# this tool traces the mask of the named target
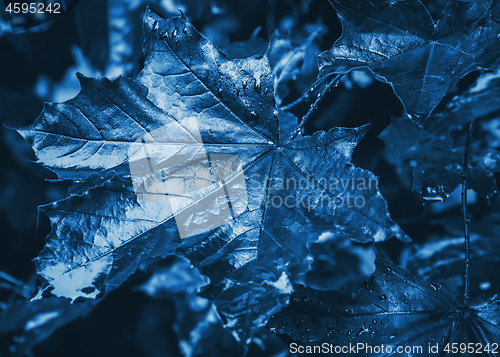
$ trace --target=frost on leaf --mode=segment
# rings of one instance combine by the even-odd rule
[[[321,75],[332,73],[345,73],[355,68],[368,70],[381,80],[389,82],[405,106],[408,113],[424,119],[463,75],[477,68],[480,57],[487,48],[490,57],[499,52],[495,42],[500,29],[500,25],[492,19],[490,8],[492,8],[492,0],[449,1],[436,23],[420,0],[399,1],[377,0],[373,1],[355,0],[331,0],[343,25],[343,36],[335,43],[332,49],[321,54],[319,58]]]
[[[287,302],[291,291],[291,283],[299,273],[306,271],[310,262],[308,245],[317,239],[317,231],[334,230],[360,242],[381,241],[394,236],[404,240],[409,238],[390,219],[385,202],[377,188],[375,175],[350,164],[351,153],[368,128],[337,128],[308,137],[299,136],[292,140],[280,136],[278,114],[274,100],[273,79],[266,55],[230,60],[221,51],[199,34],[184,17],[165,20],[148,11],[145,16],[145,67],[136,80],[120,77],[113,81],[80,77],[82,90],[76,98],[62,104],[48,104],[32,126],[18,131],[34,148],[39,163],[56,172],[61,179],[71,179],[79,182],[98,177],[112,178],[84,191],[77,191],[64,200],[42,207],[52,222],[52,231],[42,252],[36,260],[39,276],[44,280],[37,297],[44,297],[50,293],[72,299],[100,297],[107,288],[120,285],[148,257],[176,254],[185,257],[211,280],[202,293],[212,300],[235,336],[246,341],[258,326],[265,324],[269,316]],[[143,158],[143,144],[148,141],[149,158],[153,164],[164,168],[163,183],[170,188],[176,185],[183,187],[200,180],[193,159],[201,152],[200,142],[195,137],[200,139],[210,167],[217,163],[212,158],[222,154],[237,157],[244,175],[247,198],[245,211],[221,226],[181,240],[175,218],[187,210],[193,210],[186,220],[199,226],[210,226],[226,197],[206,186],[195,194],[185,196],[175,212],[161,199],[143,199],[148,187],[138,196],[128,168]],[[199,203],[209,197],[213,198],[212,205],[200,212]],[[168,192],[148,191],[153,197]]]
[[[397,346],[425,346],[440,344],[440,356],[448,355],[443,351],[446,343],[480,343],[484,346],[497,342],[500,317],[500,301],[497,295],[486,303],[465,310],[442,285],[433,283],[428,277],[413,276],[405,269],[377,257],[375,271],[370,280],[365,282],[360,290],[355,292],[345,289],[338,291],[319,291],[299,286],[291,296],[289,306],[273,316],[267,326],[269,330],[288,342],[295,341],[302,344],[316,346],[325,343],[342,346],[358,344],[376,346],[383,344],[392,348],[392,353],[370,353],[364,350],[358,353],[368,356],[386,356],[395,354]],[[428,349],[414,355],[426,356]]]

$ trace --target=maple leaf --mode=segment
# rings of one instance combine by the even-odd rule
[[[414,159],[413,182],[413,190],[419,192],[425,200],[445,200],[461,181],[460,176],[462,170],[463,154],[463,146],[466,134],[463,129],[470,121],[476,121],[480,133],[471,145],[471,156],[469,172],[470,187],[481,196],[489,200],[497,193],[497,186],[494,174],[500,170],[500,154],[494,137],[489,139],[495,131],[500,105],[498,101],[499,89],[499,71],[480,76],[471,88],[462,94],[453,98],[442,112],[430,115],[421,127],[407,118],[393,118],[391,125],[384,130],[380,136],[390,148],[399,154],[401,166]]]
[[[462,296],[464,287],[463,272],[463,266],[465,258],[463,232],[463,221],[447,216],[432,220],[434,224],[438,225],[446,230],[446,236],[437,236],[431,233],[425,242],[415,245],[405,264],[406,267],[420,275],[425,275],[434,281],[441,284],[458,299]],[[499,225],[498,216],[500,200],[495,199],[491,207],[492,215],[477,214],[471,218],[470,239],[470,265],[476,267],[470,271],[470,295],[475,303],[487,301],[492,294],[500,293],[500,280],[493,278],[494,272],[500,268],[500,261],[498,257],[500,249],[500,240],[498,236]]]
[[[468,1],[450,0],[436,23],[420,0],[398,1],[381,0],[371,1],[331,0],[343,25],[343,34],[330,51],[323,52],[319,57],[321,77],[331,73],[345,73],[355,68],[369,70],[380,80],[390,83],[409,114],[414,115],[421,121],[433,110],[440,101],[462,76],[477,68],[477,60],[490,44],[492,52],[499,52],[493,46],[500,30],[500,25],[491,18],[490,8],[492,4],[492,0],[474,0]]]
[[[194,29],[184,16],[165,21],[148,10],[145,16],[145,67],[136,80],[120,77],[114,81],[80,77],[82,90],[76,98],[61,104],[46,104],[43,112],[31,127],[18,131],[33,147],[40,163],[57,173],[60,178],[81,181],[99,179],[89,189],[42,208],[51,220],[52,230],[43,251],[36,260],[38,274],[44,282],[36,298],[50,294],[73,299],[99,297],[107,288],[119,285],[136,270],[138,263],[149,257],[176,254],[188,258],[212,282],[204,289],[204,295],[214,301],[226,323],[238,338],[245,340],[274,312],[287,301],[292,289],[290,281],[309,267],[308,244],[318,238],[315,230],[334,229],[360,242],[384,240],[394,236],[404,240],[409,239],[389,217],[385,202],[375,185],[361,187],[358,183],[376,180],[373,174],[355,167],[349,162],[353,150],[368,128],[338,128],[306,137],[297,134],[293,139],[280,139],[278,115],[274,100],[273,81],[266,54],[243,59],[228,60],[223,53]],[[162,167],[163,182],[167,188],[196,187],[211,180],[196,169],[208,164],[218,171],[220,154],[237,158],[243,175],[230,176],[223,185],[216,182],[188,194],[173,195],[177,205],[170,207],[165,201],[166,191],[158,192],[151,188],[149,171],[141,174],[135,170],[147,159],[156,167]],[[215,228],[212,223],[222,217],[223,202],[228,202],[226,189],[239,195],[239,205],[231,205],[234,215]],[[276,203],[290,196],[298,200],[296,205],[284,207]],[[359,201],[342,204],[349,196],[362,198],[366,204],[361,206]],[[180,227],[194,230],[196,235],[180,235]],[[332,177],[344,184],[332,185],[324,183]],[[187,217],[181,224],[177,221],[180,216]],[[289,183],[303,182],[300,187]],[[204,149],[205,159],[199,156]]]
[[[80,36],[83,53],[93,66],[107,77],[114,78],[122,74],[129,76],[135,76],[140,71],[143,57],[142,46],[142,18],[147,5],[164,14],[176,14],[180,11],[187,12],[190,19],[198,19],[202,13],[212,13],[210,8],[213,4],[209,1],[202,4],[195,4],[191,0],[180,3],[173,1],[166,2],[157,0],[148,1],[140,0],[131,2],[126,0],[89,0],[81,4],[75,9],[77,27]]]
[[[313,256],[314,260],[309,271],[305,275],[301,276],[301,280],[296,282],[318,290],[335,290],[347,286],[357,286],[360,280],[370,277],[375,268],[374,264],[375,254],[372,248],[372,244],[360,244],[355,242],[341,234],[335,234],[331,232],[326,232],[321,234],[317,242],[313,243],[309,248]]]
[[[133,2],[118,0],[109,0],[99,1],[91,0],[80,4],[76,10],[76,18],[83,52],[93,66],[107,76],[114,77],[121,74],[137,74],[140,68],[142,39],[140,31],[141,25],[141,18],[146,6],[146,2],[141,0]]]
[[[427,277],[414,276],[407,270],[378,257],[375,262],[376,270],[369,281],[365,281],[362,288],[355,293],[346,289],[339,291],[318,291],[301,286],[297,287],[291,297],[289,306],[273,316],[266,327],[286,341],[292,340],[305,345],[317,346],[326,343],[341,346],[352,345],[387,346],[383,351],[360,350],[356,352],[369,356],[386,356],[394,354],[398,346],[410,347],[414,355],[429,355],[428,346],[439,345],[439,356],[448,355],[443,351],[447,343],[482,343],[483,347],[489,344],[490,352],[483,351],[484,355],[495,356],[491,353],[492,344],[496,343],[499,330],[500,304],[500,297],[496,296],[486,303],[466,309],[442,286],[434,283]],[[475,354],[466,352],[462,355],[468,356]],[[419,351],[413,347],[424,349]],[[391,347],[392,353],[386,348]]]
[[[317,65],[313,52],[315,49],[313,42],[321,31],[321,27],[317,25],[305,29],[309,32],[307,38],[300,38],[300,44],[289,36],[285,36],[276,31],[272,36],[271,45],[269,51],[269,57],[273,71],[275,94],[277,104],[279,107],[289,94],[291,82],[296,80],[303,70],[308,75],[317,71]],[[313,67],[311,59],[314,59],[314,69]],[[313,76],[306,76],[308,78]]]
[[[42,341],[46,339],[55,331],[65,325],[81,317],[85,317],[91,312],[98,302],[94,301],[88,301],[72,304],[67,299],[57,298],[52,298],[36,301],[17,304],[4,311],[0,315],[0,335],[8,333],[22,335],[8,348],[13,355],[24,355],[30,352],[31,349]]]

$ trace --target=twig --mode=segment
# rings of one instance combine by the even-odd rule
[[[474,127],[474,122],[472,121],[469,126],[468,134],[465,146],[464,155],[462,178],[462,208],[464,227],[465,249],[465,280],[464,303],[464,307],[466,310],[469,308],[470,300],[470,274],[469,270],[470,254],[470,229],[469,231],[470,220],[467,214],[467,175],[469,163],[469,159],[470,143]]]
[[[287,111],[299,104],[303,102],[308,100],[312,93],[317,90],[319,86],[321,86],[326,79],[328,79],[331,74],[330,74],[316,80],[311,86],[307,92],[306,92],[300,97],[291,103],[287,104],[288,105],[281,106],[281,109]]]
[[[325,87],[322,92],[318,95],[316,99],[307,112],[302,118],[301,122],[300,122],[298,127],[291,135],[287,142],[294,140],[304,127],[307,121],[312,114],[317,108],[327,92],[331,90],[332,87],[337,85],[338,81],[343,74],[339,74],[332,79]]]

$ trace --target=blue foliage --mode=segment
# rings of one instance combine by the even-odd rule
[[[0,356],[285,356],[299,354],[297,347],[344,346],[354,345],[424,347],[411,355],[437,355],[426,348],[436,345],[441,356],[447,344],[478,343],[491,348],[482,355],[493,356],[500,329],[498,265],[498,177],[500,158],[499,64],[500,3],[492,0],[305,0],[297,1],[161,0],[88,0],[64,1],[66,14],[33,29],[33,16],[19,13],[12,32],[6,11],[0,18],[0,149],[0,229]],[[475,191],[474,200],[460,199],[460,185]],[[388,351],[371,352],[366,349],[342,355],[391,355]],[[474,133],[466,131],[473,120]]]

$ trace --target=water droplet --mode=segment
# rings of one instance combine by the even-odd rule
[[[359,336],[363,334],[364,333],[365,333],[369,332],[369,330],[365,328],[363,327],[365,326],[361,326],[360,330],[358,331],[357,336]]]
[[[254,90],[258,93],[260,93],[261,92],[261,88],[260,81],[256,81],[254,85]]]
[[[188,33],[187,27],[184,27],[183,29],[183,33],[186,34]]]
[[[479,284],[479,288],[484,291],[484,290],[488,290],[491,286],[491,283],[488,281],[484,281],[486,282],[482,282]]]
[[[388,297],[384,294],[380,294],[382,295],[379,295],[379,298],[382,300],[386,300],[387,298]]]
[[[372,321],[374,325],[377,324],[377,320],[375,319]]]

